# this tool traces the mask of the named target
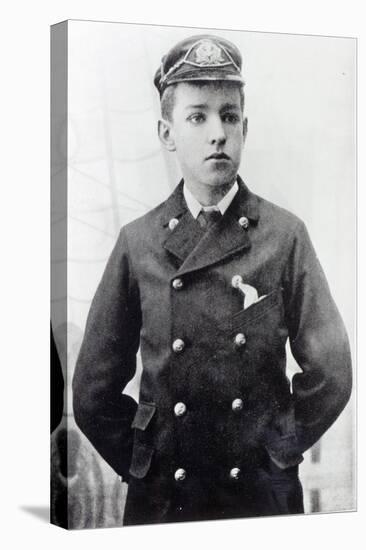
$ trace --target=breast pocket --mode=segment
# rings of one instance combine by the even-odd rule
[[[138,406],[137,411],[131,426],[135,431],[132,459],[129,473],[133,476],[139,479],[143,479],[147,474],[151,466],[154,450],[152,442],[151,431],[149,427],[156,412],[156,405],[153,403],[140,402]]]
[[[272,310],[277,307],[278,312],[282,314],[282,294],[283,290],[281,287],[270,292],[265,296],[245,309],[243,309],[234,315],[229,322],[233,331],[241,327],[245,328],[247,325],[251,325]]]

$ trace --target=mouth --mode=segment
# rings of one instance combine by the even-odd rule
[[[223,152],[221,153],[214,153],[208,157],[207,158],[206,160],[212,160],[210,159],[217,160],[230,160],[230,157],[224,153]]]

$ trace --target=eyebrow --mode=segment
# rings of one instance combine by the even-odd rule
[[[226,103],[220,109],[220,113],[221,111],[230,110],[241,110],[239,105],[230,103]]]
[[[186,110],[193,109],[207,109],[208,107],[208,105],[206,104],[192,104],[185,107]]]
[[[228,103],[226,103],[220,107],[220,112],[228,110],[236,110],[240,111],[240,107],[236,104]],[[192,104],[185,107],[185,110],[196,109],[205,109],[209,108],[207,104]]]

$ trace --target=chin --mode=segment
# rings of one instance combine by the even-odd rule
[[[217,188],[223,187],[228,185],[234,181],[230,179],[231,180],[222,179],[221,177],[221,179],[213,181],[207,182],[206,184],[208,187]]]
[[[228,185],[234,183],[235,180],[237,176],[237,174],[223,174],[218,173],[215,177],[210,177],[212,178],[207,179],[207,185],[211,187],[220,187]]]

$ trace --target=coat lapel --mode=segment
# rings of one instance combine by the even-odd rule
[[[163,247],[182,262],[186,259],[195,248],[202,237],[204,232],[197,222],[190,213],[184,199],[183,190],[183,179],[172,194],[167,200],[163,218],[163,223],[167,236],[163,243]],[[172,231],[169,227],[169,222],[174,219],[178,220],[178,224]]]
[[[198,244],[201,240],[204,233],[203,229],[199,225],[188,210],[179,218],[179,223],[165,242],[164,247],[183,262],[188,258],[192,251],[194,251]]]
[[[182,191],[183,187],[182,181],[166,203],[166,217],[164,221],[165,226],[169,225],[169,220],[175,217],[179,222],[175,229],[171,232],[163,244],[164,248],[177,257],[182,262],[176,275],[180,275],[197,270],[218,262],[243,249],[250,248],[250,227],[258,222],[259,217],[257,199],[250,191],[238,176],[239,190],[233,201],[223,217],[209,228],[206,232],[202,230],[187,208]],[[249,219],[249,229],[245,229],[238,223],[241,216]]]

